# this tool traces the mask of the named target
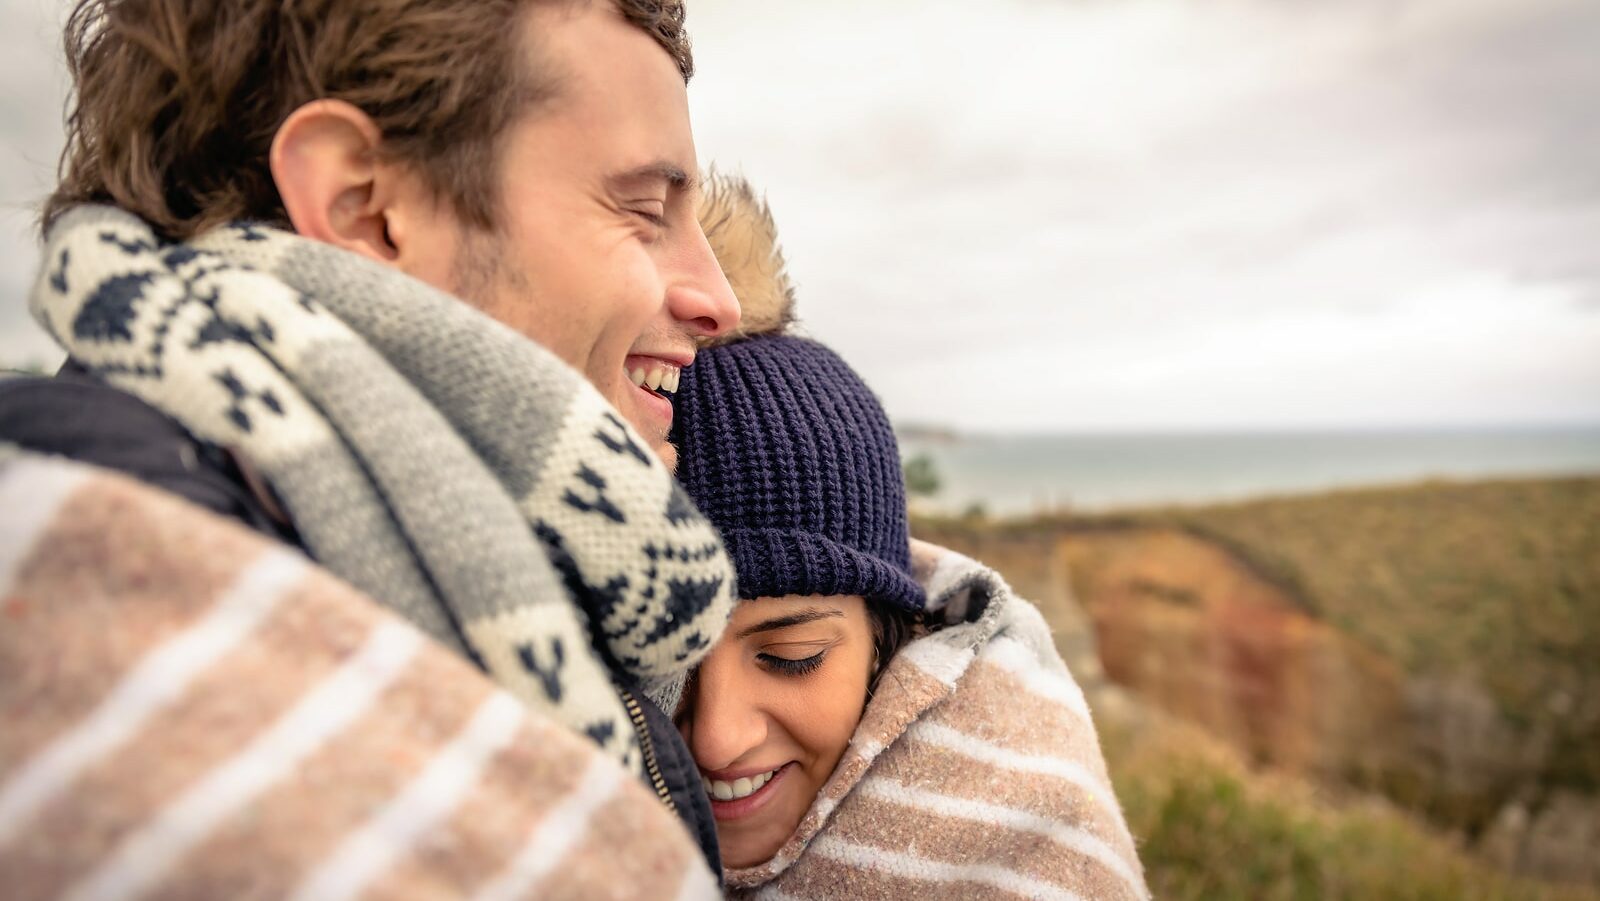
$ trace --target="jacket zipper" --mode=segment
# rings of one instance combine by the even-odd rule
[[[645,722],[643,711],[631,692],[626,689],[620,689],[621,696],[638,736],[647,771],[658,796],[664,805],[676,815],[677,811],[675,803],[661,773],[653,742]]]

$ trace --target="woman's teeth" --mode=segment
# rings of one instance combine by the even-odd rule
[[[674,393],[678,390],[681,373],[681,369],[666,364],[648,369],[637,367],[627,370],[627,376],[634,385],[663,393]]]
[[[742,777],[731,782],[709,779],[702,776],[703,783],[708,794],[716,800],[723,801],[737,800],[753,794],[766,784],[776,774],[775,770],[752,777]]]

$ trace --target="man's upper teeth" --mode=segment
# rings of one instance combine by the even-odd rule
[[[713,798],[720,801],[735,800],[749,796],[764,786],[776,774],[775,770],[752,777],[742,777],[731,782],[710,779],[702,776],[702,780],[707,793]]]
[[[663,365],[649,368],[635,367],[627,370],[628,377],[633,384],[654,391],[669,393],[675,393],[679,386],[681,370],[676,367]]]

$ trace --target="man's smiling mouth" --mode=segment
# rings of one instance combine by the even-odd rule
[[[651,360],[647,363],[636,358],[625,370],[627,377],[632,384],[649,392],[666,395],[674,393],[679,389],[682,367],[660,360]]]

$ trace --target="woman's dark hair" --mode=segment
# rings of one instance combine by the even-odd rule
[[[922,614],[896,606],[891,606],[867,600],[867,610],[873,633],[875,657],[874,667],[868,686],[868,697],[874,692],[879,678],[901,647],[920,634],[919,629],[923,624]]]

